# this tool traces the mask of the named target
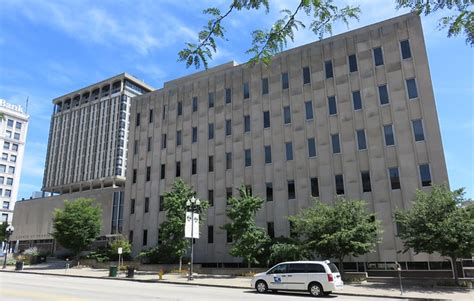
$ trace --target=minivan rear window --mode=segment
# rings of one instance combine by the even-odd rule
[[[307,264],[307,272],[310,273],[326,273],[325,269],[322,265],[318,264]]]
[[[332,273],[339,273],[339,271],[335,264],[333,263],[329,263],[328,265]]]

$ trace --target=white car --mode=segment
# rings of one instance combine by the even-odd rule
[[[283,291],[307,291],[314,296],[318,296],[329,295],[332,291],[343,289],[343,282],[340,274],[336,266],[327,260],[325,261],[300,261],[279,263],[266,272],[260,273],[255,275],[251,282],[251,286],[256,289],[258,293],[265,293],[269,290],[274,291],[282,290]]]

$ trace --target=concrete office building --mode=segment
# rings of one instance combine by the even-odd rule
[[[257,215],[257,224],[266,229],[271,236],[287,236],[291,233],[288,217],[311,205],[312,196],[332,204],[338,194],[351,199],[363,199],[382,222],[384,231],[376,252],[357,258],[347,258],[346,261],[418,261],[439,260],[439,256],[409,253],[399,254],[403,244],[396,236],[396,226],[392,218],[395,208],[410,208],[416,189],[430,190],[431,183],[448,183],[448,178],[420,18],[414,14],[408,14],[283,52],[273,58],[270,66],[230,63],[165,83],[163,88],[134,98],[131,110],[127,175],[124,210],[126,224],[125,228],[133,242],[133,253],[157,245],[159,227],[166,215],[160,208],[165,194],[178,177],[195,188],[198,197],[209,200],[211,204],[195,248],[195,262],[219,263],[240,261],[228,254],[231,241],[221,226],[228,222],[226,215],[226,198],[237,194],[236,188],[243,184],[266,201]]]
[[[0,122],[0,145],[2,145],[2,156],[0,162],[0,197],[2,205],[0,209],[1,218],[0,222],[6,222],[11,223],[14,209],[18,194],[26,139],[27,135],[29,115],[25,113],[20,105],[11,104],[0,98],[0,113],[2,113],[4,118]]]
[[[51,235],[51,223],[53,208],[62,208],[65,200],[72,200],[83,197],[93,197],[102,208],[103,215],[102,235],[122,232],[122,215],[128,135],[130,105],[133,97],[153,90],[150,86],[128,74],[124,73],[54,99],[54,109],[52,114],[42,191],[45,195],[52,193],[51,197],[23,201],[19,203],[13,223],[15,230],[12,239],[20,241],[20,245],[24,247],[40,244],[47,250],[53,242]]]

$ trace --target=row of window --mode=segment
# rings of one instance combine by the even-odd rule
[[[3,164],[0,164],[0,173],[7,173],[14,174],[15,172],[15,167],[13,166],[7,166]]]
[[[7,141],[4,141],[3,148],[5,150],[9,150],[11,149],[13,151],[18,151],[18,144],[14,143],[11,143]]]
[[[4,136],[10,139],[19,140],[20,140],[20,133],[16,132],[13,133],[12,131],[8,130],[6,130],[6,135]]]
[[[0,185],[5,185],[12,186],[13,184],[13,178],[7,177],[5,182],[5,178],[4,176],[0,176]]]
[[[13,190],[7,189],[4,190],[3,188],[0,188],[0,196],[7,197],[11,197],[12,191]]]
[[[9,128],[13,128],[13,127],[15,123],[15,127],[17,130],[21,130],[22,128],[22,123],[18,121],[16,121],[16,124],[14,120],[10,119],[8,119],[7,122],[7,127]]]
[[[11,162],[16,162],[17,158],[17,156],[12,154],[9,155],[8,153],[2,153],[2,160],[4,161],[8,161],[9,157]]]

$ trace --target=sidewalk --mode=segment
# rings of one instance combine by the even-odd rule
[[[172,273],[163,275],[163,279],[159,280],[157,272],[135,271],[135,278],[131,279],[126,278],[123,272],[116,278],[108,278],[108,270],[104,269],[78,268],[65,269],[56,265],[53,266],[46,264],[25,267],[23,273],[28,273],[92,278],[150,282],[154,282],[211,286],[233,288],[250,289],[250,277],[242,277],[219,275],[195,275],[193,281],[188,281],[186,275],[176,273]],[[459,288],[435,288],[417,287],[413,286],[404,288],[404,294],[400,297],[400,291],[398,286],[382,283],[366,283],[364,284],[346,284],[342,291],[335,292],[336,295],[349,295],[360,296],[402,298],[412,299],[459,300],[474,301],[474,290]],[[10,272],[14,272],[14,267],[10,266],[5,270],[0,271]]]

